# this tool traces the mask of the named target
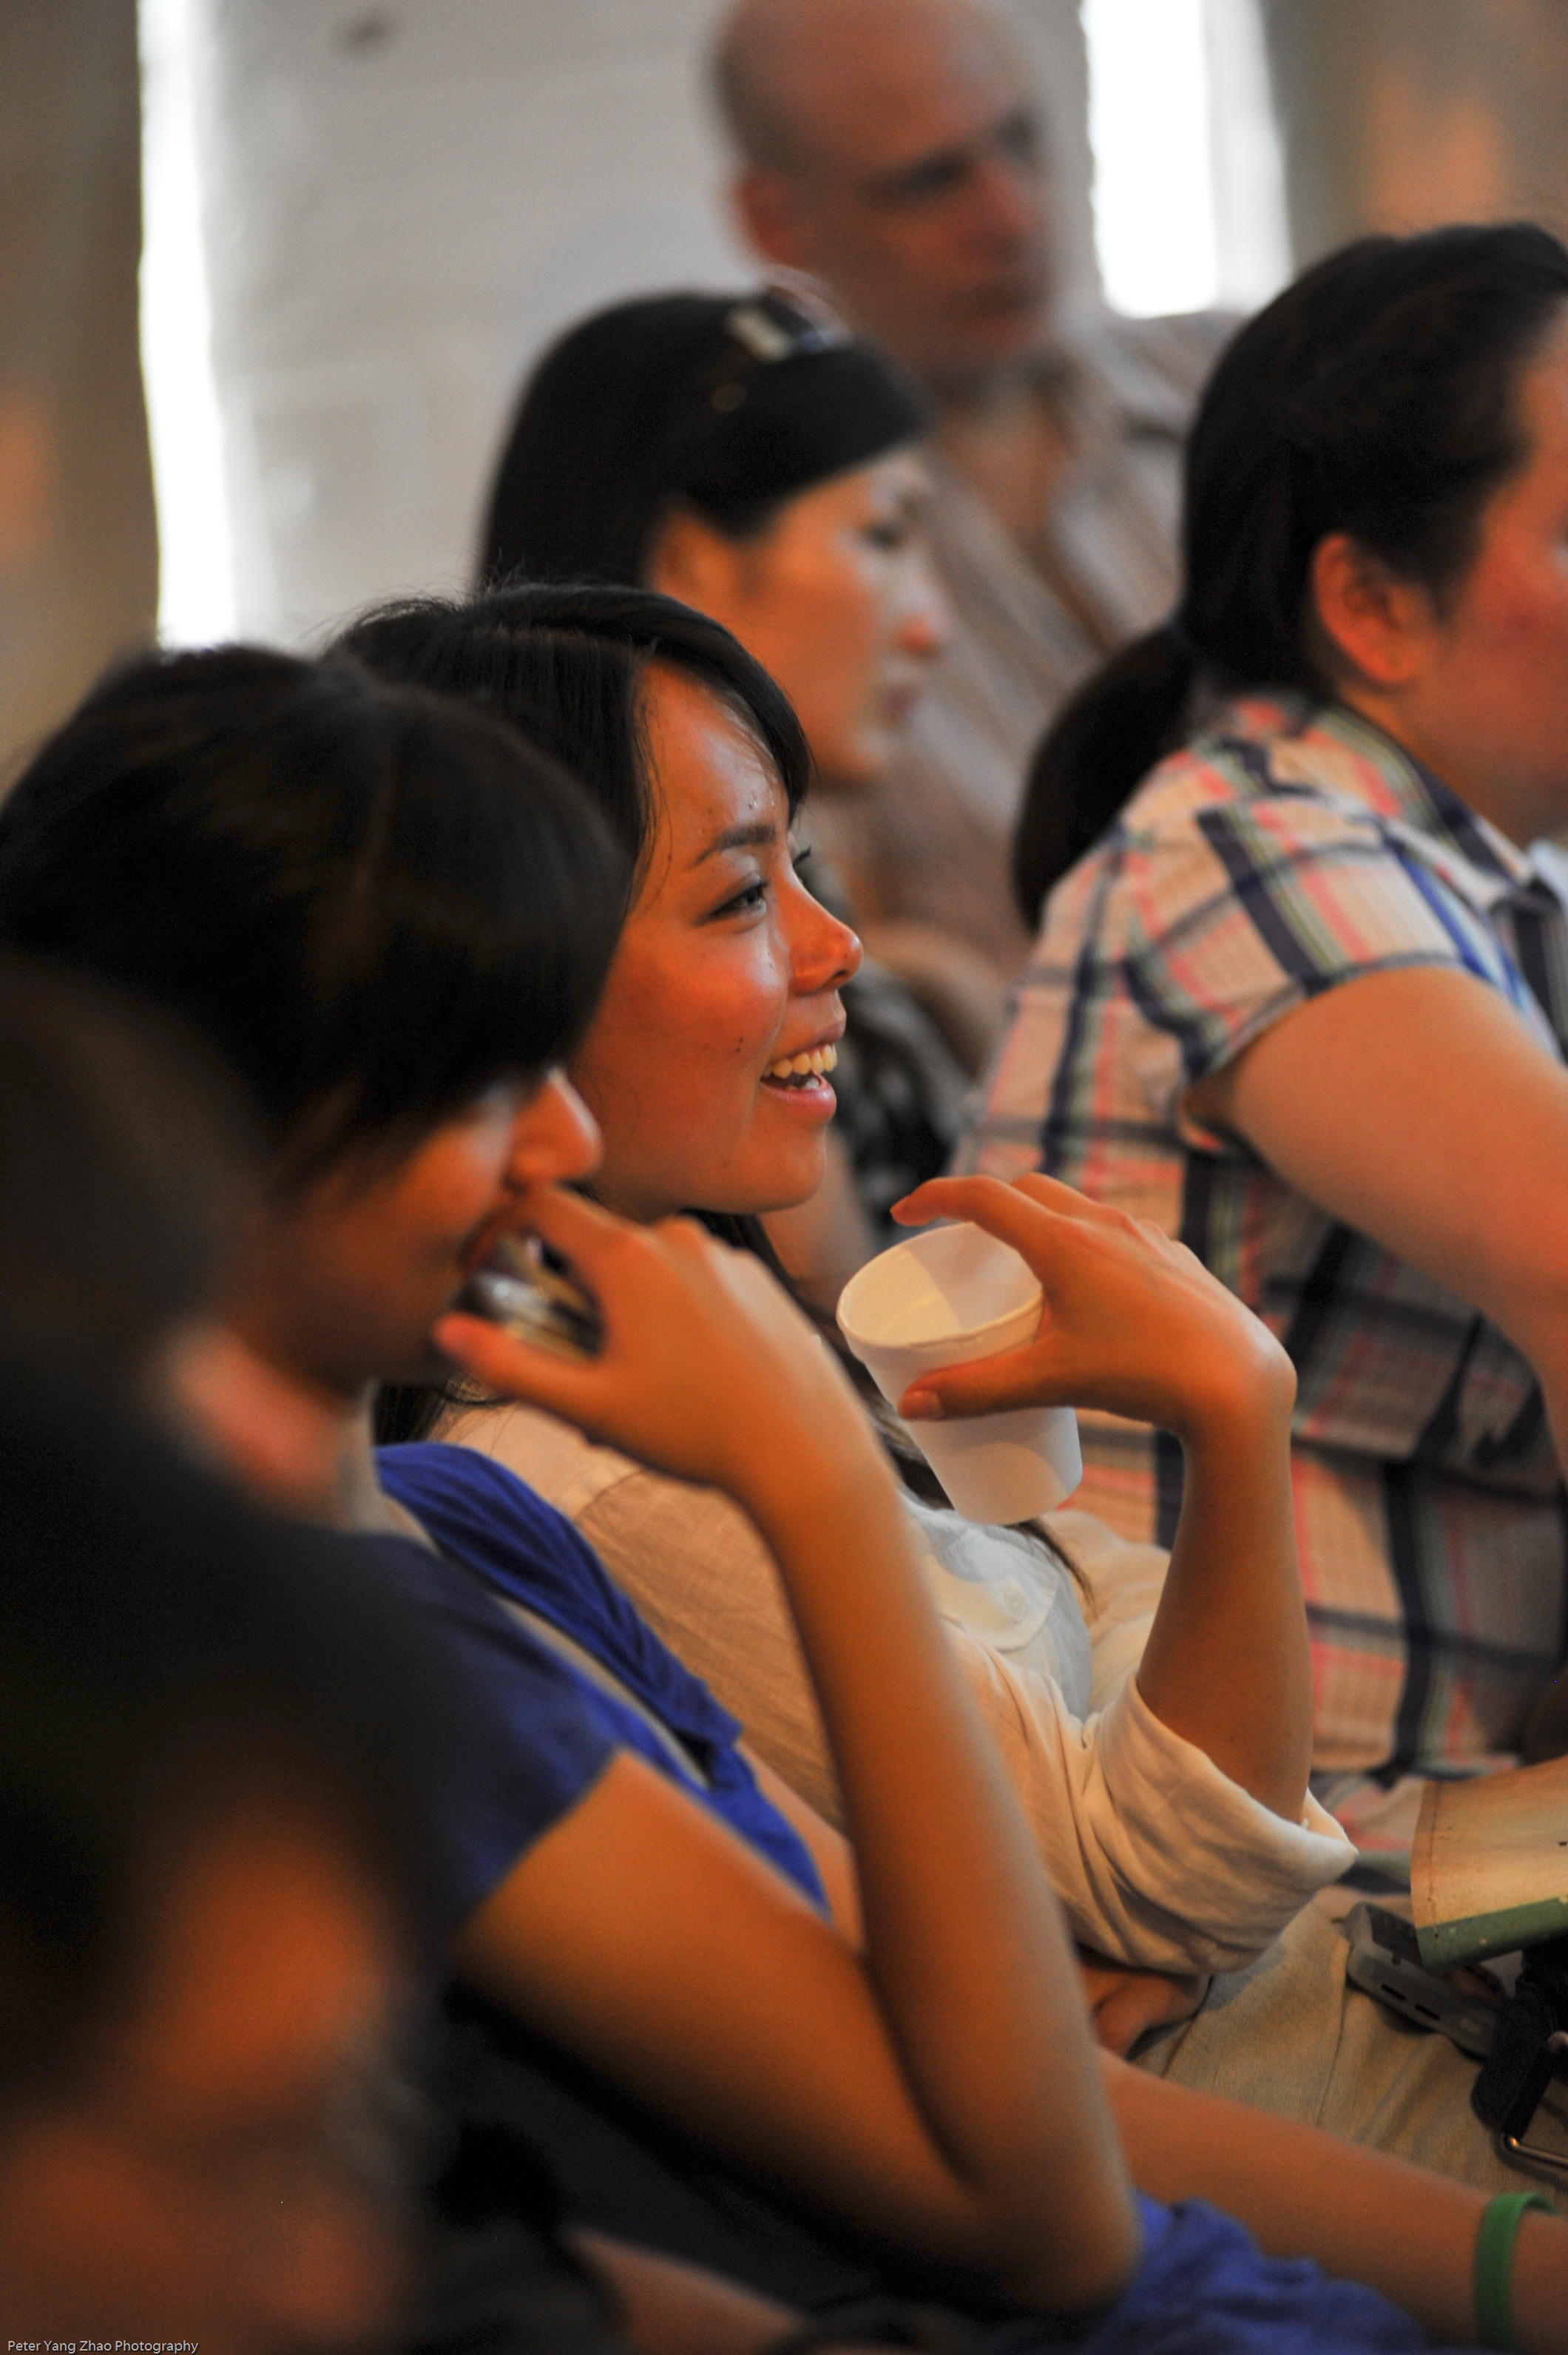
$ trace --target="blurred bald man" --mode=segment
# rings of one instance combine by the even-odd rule
[[[1038,736],[1071,689],[1121,642],[1151,625],[1172,602],[1179,438],[1223,331],[1210,318],[1132,323],[1108,317],[1070,343],[1051,330],[1052,261],[1040,109],[1006,17],[981,0],[741,0],[721,25],[713,61],[716,93],[740,161],[733,198],[748,238],[765,259],[819,278],[852,323],[878,338],[923,383],[933,410],[934,553],[960,626],[913,724],[907,757],[858,816],[860,837],[839,845],[865,912],[880,920],[880,953],[898,962],[899,933],[936,926],[1010,969],[1028,949],[1008,879],[1008,852],[1025,766]]]

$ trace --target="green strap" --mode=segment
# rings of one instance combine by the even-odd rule
[[[1512,2265],[1515,2243],[1524,2213],[1534,2208],[1551,2212],[1551,2202],[1538,2191],[1499,2194],[1488,2202],[1482,2214],[1475,2252],[1475,2305],[1479,2340],[1488,2349],[1511,2351],[1515,2344],[1512,2332]]]

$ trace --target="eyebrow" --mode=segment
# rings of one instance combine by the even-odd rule
[[[692,871],[712,858],[731,850],[765,847],[779,840],[779,827],[773,820],[760,820],[726,829],[716,837],[689,865]]]
[[[957,180],[984,156],[1021,144],[1035,146],[1041,143],[1042,126],[1032,107],[1016,103],[967,139],[926,152],[865,181],[862,192],[874,201],[896,201],[901,197],[927,192]]]

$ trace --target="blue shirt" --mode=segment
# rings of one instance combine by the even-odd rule
[[[383,1449],[378,1458],[383,1486],[427,1529],[439,1553],[410,1540],[375,1540],[387,1568],[421,1614],[434,1616],[484,1721],[484,1738],[473,1740],[450,1833],[455,1877],[465,1897],[458,1919],[485,1900],[527,1849],[586,1792],[617,1748],[635,1752],[689,1793],[823,1907],[826,1902],[814,1861],[800,1837],[763,1793],[737,1746],[741,1728],[645,1623],[571,1524],[504,1466],[473,1450],[432,1443]],[[517,1621],[503,1606],[508,1598],[548,1622],[608,1671],[690,1754],[700,1773],[686,1773],[636,1709],[604,1689]]]

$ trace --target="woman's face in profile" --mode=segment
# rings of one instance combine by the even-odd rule
[[[1403,707],[1392,731],[1467,800],[1498,821],[1519,845],[1568,829],[1568,309],[1520,379],[1516,400],[1529,454],[1494,494],[1483,510],[1477,550],[1467,572],[1440,602],[1427,600],[1420,622],[1410,629]]]
[[[611,1209],[643,1221],[688,1209],[744,1213],[798,1203],[814,1192],[823,1175],[826,1130],[837,1105],[828,1074],[845,1023],[837,988],[859,965],[856,936],[813,899],[795,870],[784,794],[773,768],[744,723],[696,682],[656,666],[648,672],[642,705],[660,817],[599,1007],[571,1073],[603,1133],[603,1156],[593,1189]]]
[[[796,709],[826,789],[852,792],[876,783],[889,768],[930,667],[950,634],[947,611],[929,560],[924,531],[930,485],[922,460],[907,446],[815,485],[791,498],[760,537],[735,543],[688,512],[667,535],[651,568],[653,582],[722,622],[776,679]]]
[[[429,1380],[448,1370],[427,1337],[504,1228],[519,1226],[521,1199],[530,1186],[564,1183],[588,1174],[598,1161],[599,1134],[586,1107],[559,1071],[541,1079],[504,1078],[443,1119],[394,1161],[351,1157],[269,1213],[241,1253],[226,1316],[242,1340],[269,1365],[342,1396],[356,1396],[372,1380]]]

